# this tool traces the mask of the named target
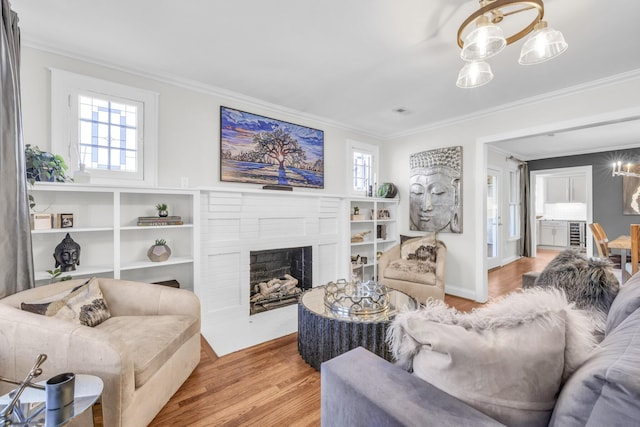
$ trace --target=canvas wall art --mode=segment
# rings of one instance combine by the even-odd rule
[[[220,116],[220,175],[222,181],[313,188],[324,188],[324,131],[298,125],[222,106]]]
[[[410,229],[418,231],[462,233],[462,146],[442,148],[417,153],[410,156]]]
[[[623,213],[626,215],[640,215],[640,178],[629,176],[623,176]],[[640,173],[640,166],[636,165],[628,165],[628,170],[633,173]]]

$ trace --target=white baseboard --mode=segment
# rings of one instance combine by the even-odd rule
[[[453,285],[447,284],[445,286],[445,293],[454,296],[472,300],[476,302],[476,295],[475,290],[472,290]]]

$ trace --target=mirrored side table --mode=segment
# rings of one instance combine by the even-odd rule
[[[0,427],[10,426],[15,427],[34,427],[39,426],[52,427],[63,426],[92,407],[98,400],[102,394],[103,386],[102,380],[97,376],[82,374],[77,374],[75,379],[74,402],[66,408],[47,411],[45,403],[45,390],[27,387],[19,398],[20,404],[14,410],[9,424],[3,424],[0,420]],[[0,411],[6,407],[11,401],[10,392],[0,397]],[[46,381],[42,381],[35,384],[43,386]]]

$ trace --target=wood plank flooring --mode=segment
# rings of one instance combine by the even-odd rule
[[[201,360],[194,372],[151,423],[153,427],[176,426],[320,426],[320,374],[302,360],[297,351],[297,333],[287,336],[221,357],[217,356],[206,341],[202,340]],[[489,272],[489,295],[491,299],[521,288],[521,274],[530,271],[541,271],[558,252],[539,250],[536,258],[524,258],[501,268]],[[461,298],[447,295],[444,301],[462,311],[468,311],[483,304]]]

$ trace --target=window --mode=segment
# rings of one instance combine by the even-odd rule
[[[349,192],[354,195],[360,195],[364,196],[368,195],[370,186],[373,194],[376,190],[377,166],[378,146],[352,141],[348,141],[347,153],[348,164]]]
[[[521,206],[520,183],[520,170],[509,170],[509,198],[508,202],[509,220],[509,239],[515,240],[520,238],[520,218]]]
[[[52,151],[65,157],[72,171],[78,170],[80,164],[84,164],[86,169],[91,175],[91,183],[108,184],[133,183],[151,185],[156,185],[157,119],[157,94],[152,92],[52,68]]]

